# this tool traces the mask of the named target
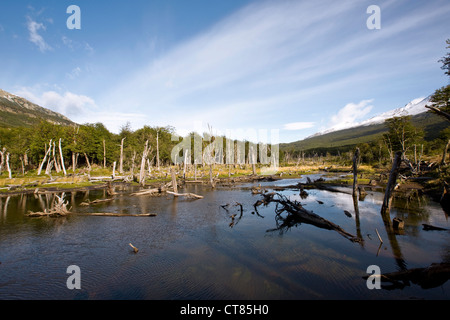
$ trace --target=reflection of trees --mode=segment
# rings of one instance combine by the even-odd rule
[[[400,246],[397,240],[396,235],[393,228],[389,212],[381,212],[382,218],[388,238],[392,251],[395,260],[400,270],[406,270],[406,263],[403,257]]]
[[[362,238],[359,213],[358,198],[356,194],[353,194],[352,199],[353,197],[353,202],[355,214],[356,233],[358,238],[362,239]],[[363,240],[359,243],[363,246],[364,244]]]
[[[275,211],[276,215],[275,219],[277,227],[267,231],[280,231],[280,233],[284,233],[291,228],[302,223],[310,224],[323,229],[335,231],[353,242],[359,242],[363,239],[349,233],[334,223],[325,219],[314,213],[305,209],[299,202],[289,200],[286,196],[279,193],[272,192],[272,193],[261,194],[264,198],[259,202],[266,205],[272,202],[276,203]],[[255,203],[255,209],[257,206]]]

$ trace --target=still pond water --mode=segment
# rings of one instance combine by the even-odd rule
[[[260,206],[258,211],[261,216],[255,215],[253,205],[262,195],[253,195],[250,189],[254,184],[244,184],[231,187],[219,187],[213,191],[207,186],[193,185],[180,191],[203,195],[204,199],[197,200],[177,199],[170,195],[157,197],[130,197],[130,191],[117,187],[118,194],[114,201],[85,207],[80,205],[83,201],[105,198],[104,190],[67,193],[66,198],[70,203],[73,212],[157,213],[157,217],[106,217],[74,215],[64,218],[30,218],[25,216],[28,210],[42,211],[51,200],[51,195],[0,197],[0,299],[159,299],[230,299],[234,300],[259,299],[282,300],[299,299],[450,299],[450,281],[431,289],[424,289],[412,283],[403,289],[387,290],[369,290],[364,279],[368,266],[377,264],[383,273],[428,266],[432,263],[450,262],[450,231],[423,231],[422,222],[450,229],[450,224],[439,205],[424,197],[408,202],[398,202],[391,212],[391,218],[400,217],[406,222],[403,234],[395,234],[388,232],[379,213],[383,197],[382,193],[369,191],[364,201],[359,201],[359,219],[356,214],[351,194],[308,189],[309,196],[303,200],[299,195],[299,190],[292,189],[279,192],[303,203],[306,208],[339,225],[349,233],[358,234],[364,239],[364,243],[353,243],[335,231],[324,230],[304,223],[283,231],[267,231],[276,228],[275,205]],[[79,265],[81,272],[81,290],[69,290],[65,284],[69,276],[66,272],[70,265]],[[264,186],[290,185],[306,181],[305,177],[300,179],[260,183]],[[240,214],[240,206],[233,206],[237,201],[243,205],[243,217],[230,227],[232,214]],[[130,242],[140,250],[137,254],[133,253]],[[375,228],[384,241],[381,247]],[[351,218],[344,213],[344,209],[351,213]],[[228,211],[221,206],[229,203]]]

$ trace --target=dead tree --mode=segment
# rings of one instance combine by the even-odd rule
[[[3,148],[0,152],[0,175],[2,174],[3,166],[5,162],[6,148]]]
[[[103,168],[106,168],[106,143],[104,138],[103,140],[103,151],[104,155],[103,160]]]
[[[6,164],[8,173],[9,179],[12,179],[12,175],[10,167],[9,162],[10,153],[7,153],[6,156]]]
[[[68,202],[64,200],[65,196],[65,192],[60,196],[59,196],[55,194],[55,199],[53,205],[53,207],[49,210],[44,210],[44,212],[30,212],[26,215],[29,217],[40,217],[44,216],[55,217],[61,217],[66,216],[71,213],[70,212],[70,208],[66,207],[68,206]]]
[[[156,163],[158,172],[160,171],[160,167],[159,150],[159,130],[157,131],[156,144]]]
[[[38,172],[37,174],[40,175],[42,171],[44,165],[47,160],[47,158],[49,155],[51,151],[52,147],[52,140],[51,138],[49,145],[49,147],[46,152],[44,158],[41,163],[39,167]]]
[[[144,185],[145,181],[145,170],[146,160],[150,151],[150,149],[148,145],[149,141],[147,140],[145,144],[141,162],[140,174],[139,183],[142,185]]]
[[[391,202],[394,190],[397,185],[397,180],[399,172],[400,165],[402,161],[402,152],[398,151],[395,156],[394,163],[393,161],[392,167],[385,194],[384,199],[381,210],[382,215],[389,213],[390,211]]]
[[[272,202],[276,202],[276,218],[277,228],[268,230],[269,231],[277,231],[284,232],[292,227],[302,223],[310,224],[323,229],[336,231],[343,236],[353,242],[361,242],[362,239],[349,233],[334,223],[325,219],[314,213],[305,209],[298,201],[290,201],[286,196],[272,192],[274,193],[262,194],[263,199],[260,203],[256,202],[255,207],[261,204],[267,204]],[[287,216],[281,215],[285,212],[287,212]]]
[[[65,168],[63,155],[62,151],[61,142],[61,137],[59,140],[59,149],[60,157],[61,167],[65,176],[67,175],[66,169]]]
[[[123,174],[123,152],[124,140],[127,138],[123,138],[121,141],[120,153],[119,168],[119,174]]]
[[[360,152],[359,148],[356,148],[356,150],[353,159],[353,198],[357,198],[357,191],[358,187],[357,178],[359,158]]]

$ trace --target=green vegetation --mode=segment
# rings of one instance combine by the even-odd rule
[[[15,178],[24,184],[37,185],[44,183],[45,179],[59,177],[58,182],[69,184],[64,178],[72,175],[72,184],[83,183],[87,181],[75,181],[74,177],[84,174],[91,176],[129,175],[134,182],[139,182],[136,176],[143,167],[147,172],[147,181],[160,181],[170,178],[170,173],[162,168],[172,165],[172,151],[182,140],[172,140],[176,133],[173,127],[154,127],[146,126],[137,130],[132,130],[129,124],[124,125],[118,134],[112,133],[101,123],[78,125],[58,114],[34,105],[19,97],[11,97],[2,90],[0,97],[0,113],[5,115],[0,125],[0,187],[10,184],[14,184],[11,178]],[[294,176],[323,169],[336,172],[348,172],[352,166],[352,159],[356,147],[360,150],[360,170],[369,176],[391,167],[394,153],[401,150],[405,162],[414,174],[420,173],[422,162],[439,165],[435,175],[431,174],[434,182],[448,179],[450,169],[446,166],[447,150],[450,145],[450,85],[437,89],[431,99],[430,111],[413,117],[395,117],[377,125],[363,126],[314,137],[290,144],[280,144],[280,163],[279,174]],[[200,176],[229,177],[237,177],[254,173],[253,168],[249,168],[244,165],[237,166],[215,165],[211,167],[202,163],[199,168]],[[197,166],[192,166],[194,160],[191,153],[191,160],[184,169],[179,166],[179,170],[196,179]],[[200,140],[202,153],[215,140],[210,134],[204,133]],[[450,53],[440,61],[444,64],[442,68],[449,74]],[[227,140],[222,136],[224,153],[214,155],[226,159]],[[248,162],[250,143],[245,141],[245,161]],[[195,150],[194,143],[197,134],[191,133],[191,150]],[[149,174],[153,169],[158,174]],[[25,113],[22,121],[20,112]]]

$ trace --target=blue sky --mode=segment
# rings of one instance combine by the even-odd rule
[[[235,132],[239,130],[278,129],[280,142],[296,141],[332,126],[363,121],[377,114],[403,106],[413,99],[430,95],[435,89],[449,83],[437,60],[446,54],[445,40],[450,38],[450,0],[337,1],[189,0],[128,1],[0,0],[0,88],[61,113],[79,123],[103,122],[112,132],[118,132],[128,121],[135,130],[144,126],[172,126],[181,134],[210,127],[217,133]],[[70,16],[65,10],[73,3],[81,8],[81,30],[69,30],[65,23]],[[371,4],[381,8],[381,29],[368,30],[366,22],[370,15],[366,11]]]

